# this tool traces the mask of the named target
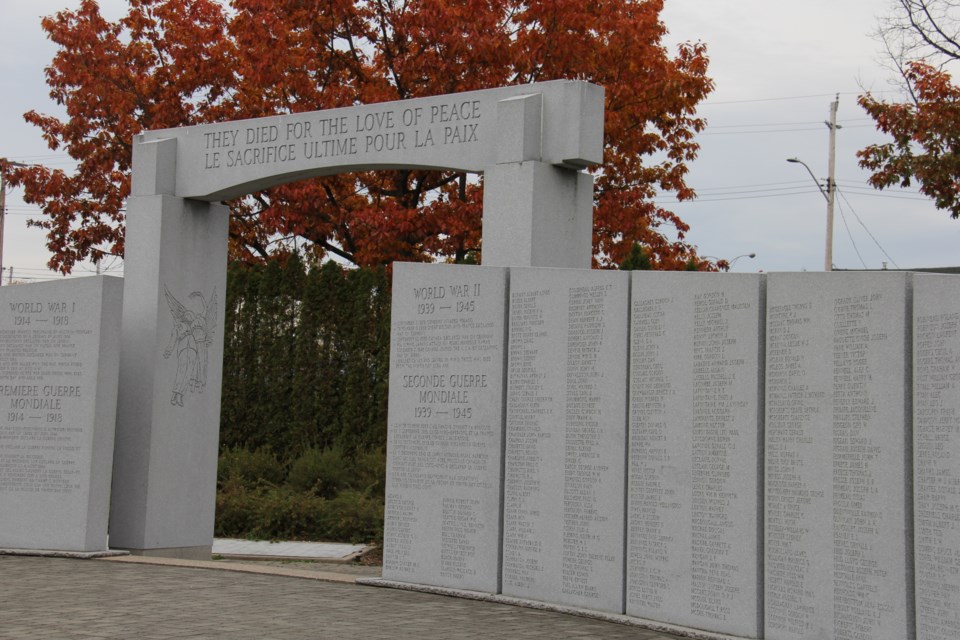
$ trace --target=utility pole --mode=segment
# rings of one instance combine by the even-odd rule
[[[15,166],[27,166],[25,164],[10,161],[5,158],[0,158],[0,284],[2,286],[4,233],[6,188],[6,172],[8,167]]]
[[[5,216],[5,200],[6,196],[5,192],[6,182],[5,184],[6,164],[5,159],[0,159],[0,285],[2,285],[3,265],[4,226]]]
[[[832,257],[833,251],[834,207],[836,185],[835,178],[836,130],[842,127],[836,123],[839,100],[839,93],[830,106],[830,120],[825,122],[830,131],[829,140],[828,173],[826,188],[827,206],[827,218],[825,260],[825,271],[832,271],[833,263]]]
[[[827,202],[827,218],[825,252],[824,271],[832,271],[833,263],[833,238],[834,216],[834,204],[836,187],[835,172],[835,164],[836,130],[843,127],[836,122],[839,100],[839,94],[837,94],[835,101],[830,104],[830,121],[824,121],[830,130],[829,141],[828,174],[826,181],[826,188],[823,187],[811,168],[804,162],[798,158],[787,158],[788,162],[801,164],[808,172]]]

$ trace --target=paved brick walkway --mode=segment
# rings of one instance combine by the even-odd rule
[[[422,640],[543,639],[674,640],[675,636],[607,622],[503,605],[404,591],[271,575],[259,575],[218,570],[138,564],[101,560],[0,556],[0,640],[159,640],[163,639],[284,640],[367,640],[407,638]]]

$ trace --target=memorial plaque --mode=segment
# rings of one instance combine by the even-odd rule
[[[900,640],[913,638],[911,564],[909,479],[910,467],[909,326],[908,317],[909,275],[900,273],[771,274],[768,278],[767,309],[765,587],[765,639],[778,640],[829,638],[836,640]]]
[[[394,267],[388,431],[388,458],[383,577],[392,580],[489,592],[498,592],[501,477],[503,437],[503,382],[505,362],[506,268],[395,263]]]
[[[627,358],[629,275],[621,272],[525,268],[510,269],[510,322],[506,442],[502,592],[507,595],[612,612],[623,613],[623,593]]]
[[[0,547],[81,551],[106,550],[117,391],[119,334],[123,281],[109,276],[0,288],[0,494]]]
[[[917,640],[954,640],[960,636],[960,276],[917,274],[914,281],[914,504],[916,611]]]
[[[763,296],[763,276],[747,275],[634,272],[632,281],[627,568],[626,614],[745,637],[758,637],[761,632],[761,496]]]

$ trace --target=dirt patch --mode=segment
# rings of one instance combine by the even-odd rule
[[[368,567],[382,567],[383,556],[382,553],[382,547],[378,546],[373,546],[364,552],[355,562],[355,564]]]

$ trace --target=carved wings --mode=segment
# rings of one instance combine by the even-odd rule
[[[191,311],[172,294],[164,284],[164,293],[170,310],[175,322],[185,324],[189,326],[195,326],[198,317],[202,322],[204,334],[203,341],[206,345],[212,344],[218,319],[218,302],[216,289],[214,289],[209,302],[205,300],[202,294],[196,290],[189,295],[190,299],[199,298],[204,310],[202,314],[196,314]]]
[[[191,320],[188,316],[188,310],[182,303],[177,300],[164,284],[164,292],[169,308],[174,319],[178,323],[185,323],[189,324]]]

